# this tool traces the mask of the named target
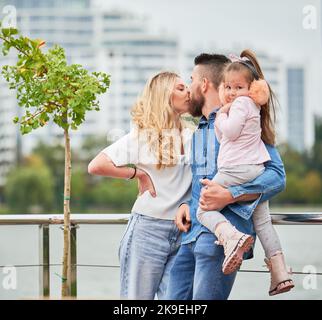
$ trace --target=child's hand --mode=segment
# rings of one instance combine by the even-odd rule
[[[220,108],[219,112],[222,113],[228,113],[230,109],[231,105],[231,103],[229,103]]]

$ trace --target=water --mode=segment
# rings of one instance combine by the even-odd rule
[[[322,226],[275,226],[280,237],[288,263],[296,271],[301,271],[305,268],[314,268],[316,272],[322,272]],[[269,273],[249,273],[239,272],[231,294],[230,299],[322,299],[322,276],[293,275],[296,287],[291,293],[283,294],[273,297],[268,297]],[[78,255],[77,260],[78,264],[91,264],[117,266],[118,262],[117,254],[119,241],[126,225],[81,225],[77,234]],[[0,226],[0,266],[28,264],[38,264],[38,226]],[[119,285],[119,268],[91,267],[80,266],[77,273],[78,279],[78,297],[93,299],[118,299]],[[39,267],[24,267],[16,268],[17,276],[16,289],[4,289],[7,281],[7,275],[4,268],[0,268],[0,299],[26,299],[39,298],[38,278]],[[58,226],[54,225],[50,227],[50,262],[54,264],[61,264],[63,242],[62,233]],[[259,270],[264,271],[264,253],[258,241],[255,250],[255,258],[243,263],[242,269]],[[51,297],[60,298],[60,282],[61,266],[50,268]]]

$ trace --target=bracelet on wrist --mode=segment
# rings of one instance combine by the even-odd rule
[[[133,175],[130,177],[125,180],[131,180],[135,177],[137,172],[137,168],[135,167],[133,167],[134,171]]]

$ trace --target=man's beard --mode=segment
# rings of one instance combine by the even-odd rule
[[[202,116],[202,109],[204,105],[205,101],[205,97],[202,95],[200,87],[198,87],[194,96],[191,96],[189,111],[190,114],[194,117],[198,117]]]

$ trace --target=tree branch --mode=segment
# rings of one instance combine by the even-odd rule
[[[44,112],[46,112],[48,111],[44,108],[42,109],[31,116],[27,119],[20,123],[22,124],[26,123],[31,120],[38,116],[39,115]],[[45,107],[49,105],[53,105],[59,108],[60,108],[63,106],[53,101],[50,101],[44,104]]]
[[[44,112],[46,112],[46,109],[43,109],[39,111],[34,114],[28,118],[21,122],[21,124],[24,124],[35,118],[37,116]]]
[[[30,55],[25,52],[25,51],[14,45],[12,45],[16,50],[28,57],[32,57]],[[10,41],[9,41],[5,38],[1,36],[0,35],[0,39],[1,39],[6,42],[10,44]]]

